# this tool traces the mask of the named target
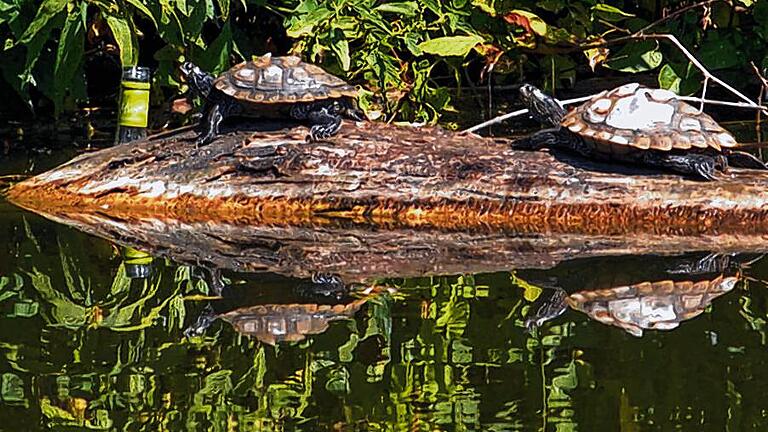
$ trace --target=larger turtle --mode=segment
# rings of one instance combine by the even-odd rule
[[[642,336],[644,329],[666,330],[676,328],[680,322],[690,319],[702,313],[714,299],[732,290],[743,276],[741,270],[763,256],[710,254],[700,258],[691,256],[650,258],[646,260],[648,267],[658,279],[651,281],[612,284],[608,287],[592,288],[590,284],[570,294],[559,286],[547,286],[548,292],[538,298],[525,322],[529,330],[540,327],[543,323],[557,317],[570,308],[586,313],[591,318],[600,322],[622,328],[634,336]],[[669,261],[667,267],[661,271],[665,261]],[[578,278],[579,274],[567,276]]]
[[[198,145],[207,144],[219,134],[219,127],[224,118],[232,116],[289,117],[298,120],[307,121],[311,124],[308,140],[315,141],[331,137],[339,131],[343,116],[359,121],[365,120],[365,115],[355,107],[356,88],[337,77],[326,72],[318,66],[306,63],[296,56],[275,57],[267,54],[253,60],[240,63],[217,77],[203,71],[191,62],[184,62],[180,68],[191,89],[200,95],[206,102],[201,123],[202,131],[198,139]]]
[[[734,137],[708,115],[677,98],[675,94],[667,90],[648,88],[635,82],[596,95],[588,101],[567,113],[557,100],[531,85],[523,85],[520,89],[521,98],[527,105],[532,117],[551,127],[514,143],[512,147],[524,149],[538,149],[544,147],[562,147],[594,159],[643,164],[709,180],[716,180],[716,170],[726,171],[728,165],[765,170],[766,165],[751,154],[734,150],[738,145]]]

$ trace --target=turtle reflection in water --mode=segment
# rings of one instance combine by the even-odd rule
[[[382,291],[375,288],[364,290],[359,297],[351,296],[348,288],[338,276],[326,274],[313,274],[310,283],[302,283],[295,287],[290,295],[297,296],[300,302],[290,303],[270,303],[236,307],[225,312],[217,313],[211,304],[207,305],[204,311],[194,324],[185,331],[186,336],[201,335],[217,318],[227,322],[239,333],[256,338],[262,342],[272,345],[282,342],[295,342],[303,340],[309,335],[321,334],[329,328],[329,322],[353,318],[363,305]]]
[[[569,294],[560,288],[554,288],[550,297],[543,300],[526,321],[527,328],[531,330],[564,313],[568,307],[583,312],[596,321],[621,328],[634,336],[641,337],[644,330],[668,330],[676,328],[681,322],[695,317],[702,313],[714,299],[734,289],[741,276],[727,276],[724,268],[714,269],[710,267],[713,262],[719,267],[732,265],[727,260],[713,261],[709,255],[702,261],[708,263],[703,270],[711,274],[713,270],[719,270],[719,274],[710,276],[697,276],[689,274],[690,280],[676,281],[666,279],[652,282],[648,281],[602,289],[582,290]],[[672,275],[680,273],[671,269],[667,272]],[[693,265],[689,268],[701,267],[701,265]]]

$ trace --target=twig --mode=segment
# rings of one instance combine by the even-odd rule
[[[756,75],[761,82],[761,86],[760,91],[758,97],[758,103],[762,103],[765,93],[768,88],[768,81],[763,75],[754,63],[755,62],[749,61]],[[755,127],[757,143],[761,145],[762,139],[761,127],[762,117],[762,111],[758,111],[756,117],[756,125]],[[759,155],[761,159],[763,156],[762,148],[759,148]]]
[[[735,102],[704,99],[697,97],[676,95],[675,98],[688,102],[702,103],[702,105],[715,105],[726,106],[749,109],[756,109],[760,112],[765,110],[766,107],[754,104],[749,104],[741,102]],[[490,125],[496,124],[515,117],[529,113],[527,109],[522,109],[501,115],[487,121],[463,130],[461,133],[471,133],[484,128]],[[585,101],[591,99],[594,95],[585,96],[558,102],[563,106]]]
[[[489,126],[500,123],[508,119],[529,113],[528,109],[519,110],[499,116],[484,122],[461,131],[461,133],[471,133]],[[585,101],[591,99],[592,95],[573,99],[569,99],[564,101],[558,101],[562,105],[567,105],[571,104]]]
[[[700,111],[703,111],[704,103],[710,103],[706,98],[706,92],[710,80],[720,85],[744,101],[747,104],[733,105],[735,103],[721,102],[714,103],[720,105],[724,105],[755,108],[768,113],[768,107],[757,104],[737,90],[708,71],[679,41],[676,37],[670,34],[645,34],[644,32],[691,9],[709,5],[721,0],[707,0],[683,8],[646,26],[630,35],[620,37],[605,41],[578,45],[574,48],[582,50],[607,46],[632,40],[667,40],[673,43],[683,54],[704,76],[702,97],[696,100],[700,102]],[[523,112],[515,111],[515,112],[500,116],[467,129],[463,132],[472,132],[515,116],[524,114],[527,110]]]

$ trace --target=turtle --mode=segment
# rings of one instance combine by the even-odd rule
[[[646,257],[642,259],[643,267],[638,269],[643,276],[633,275],[629,268],[624,276],[613,271],[609,272],[604,276],[614,276],[615,280],[606,280],[594,271],[594,265],[582,271],[573,271],[581,267],[563,270],[569,285],[587,284],[575,289],[574,293],[568,294],[563,288],[549,284],[545,288],[548,292],[538,298],[525,322],[529,332],[546,322],[557,317],[570,308],[586,313],[591,318],[606,324],[617,326],[638,337],[642,335],[644,329],[674,329],[681,322],[699,315],[715,298],[731,291],[742,277],[742,269],[763,258],[763,254],[733,254],[711,253],[702,256],[698,253],[674,257]],[[614,261],[626,265],[634,261]],[[591,280],[581,280],[592,276]]]
[[[528,83],[520,87],[520,96],[534,119],[551,127],[514,142],[513,148],[531,150],[556,147],[568,149],[589,158],[635,164],[642,164],[706,180],[717,180],[716,171],[726,171],[729,164],[733,166],[765,170],[767,165],[751,154],[735,150],[738,145],[734,137],[710,116],[679,99],[669,90],[649,88],[638,83],[629,83],[613,89],[601,92],[567,113],[557,100]]]
[[[356,106],[357,89],[339,78],[328,73],[318,66],[304,62],[297,56],[272,57],[270,53],[236,65],[217,77],[205,72],[191,62],[184,62],[180,69],[191,90],[199,95],[206,101],[201,122],[202,131],[197,139],[198,146],[210,143],[219,133],[219,128],[223,119],[232,116],[249,116],[283,118],[288,117],[297,120],[308,121],[311,125],[307,141],[317,141],[331,137],[339,131],[343,116],[358,121],[365,121],[365,116]]]
[[[311,274],[309,281],[302,281],[293,287],[292,294],[301,298],[301,302],[297,307],[292,309],[287,307],[292,305],[274,305],[270,308],[265,309],[266,305],[262,305],[251,307],[232,307],[231,303],[239,303],[243,300],[242,293],[234,292],[232,288],[226,292],[221,288],[216,289],[215,293],[226,301],[216,307],[230,309],[228,313],[217,313],[211,303],[207,304],[194,323],[184,331],[186,336],[202,335],[209,326],[218,318],[222,318],[233,323],[240,315],[247,316],[254,315],[256,319],[269,321],[272,312],[278,311],[276,316],[286,315],[291,311],[299,313],[303,308],[313,312],[319,310],[321,315],[328,311],[334,313],[338,312],[337,304],[350,303],[350,288],[339,275],[328,273],[321,273],[317,272]],[[268,282],[261,280],[263,291],[270,286]],[[279,296],[280,300],[284,298],[284,290],[282,286],[278,289],[283,295]],[[250,324],[252,329],[257,324]],[[262,292],[263,297],[267,292]],[[262,296],[259,302],[263,302]],[[288,325],[286,320],[283,324]]]
[[[526,323],[529,329],[541,326],[544,322],[560,315],[569,307],[585,313],[591,318],[602,323],[619,327],[636,337],[642,337],[644,329],[667,330],[676,328],[680,322],[696,317],[704,311],[714,299],[732,290],[740,277],[720,275],[714,278],[682,281],[664,280],[651,282],[647,281],[635,284],[596,290],[586,290],[567,295],[563,289],[557,289],[552,297],[528,319]]]

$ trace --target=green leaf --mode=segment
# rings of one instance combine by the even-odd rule
[[[669,64],[665,64],[659,71],[658,80],[660,88],[666,89],[674,92],[679,94],[679,88],[681,79],[674,70]]]
[[[233,44],[231,27],[229,21],[222,27],[222,30],[218,36],[202,54],[199,59],[199,63],[202,68],[215,74],[222,72],[230,67],[229,60]]]
[[[58,45],[54,67],[55,88],[54,93],[54,105],[57,117],[61,111],[63,99],[69,83],[73,81],[74,76],[83,61],[84,46],[85,40],[85,29],[81,15],[87,7],[87,3],[84,2],[80,4],[80,10],[76,10],[69,14],[62,30]]]
[[[546,22],[537,15],[528,11],[524,10],[513,10],[504,15],[506,16],[515,16],[524,18],[532,31],[537,35],[542,36],[546,36],[548,28]]]
[[[120,58],[123,66],[135,66],[138,58],[137,48],[134,44],[133,38],[134,32],[131,23],[125,18],[107,14],[105,17],[108,25],[110,28],[120,50]]]
[[[616,22],[630,17],[634,17],[635,15],[625,12],[613,6],[606,4],[601,3],[592,7],[592,11],[598,16],[608,21]]]
[[[332,43],[331,48],[339,60],[342,70],[347,71],[349,70],[351,61],[348,41],[345,39],[343,31],[338,29],[334,29],[331,34],[331,41]]]
[[[230,1],[228,0],[218,0],[219,10],[220,8],[221,14],[221,19],[225,21],[228,19],[230,10]]]
[[[475,35],[469,36],[453,36],[441,37],[425,41],[419,44],[418,48],[427,53],[442,56],[458,56],[463,57],[471,51],[473,47],[484,40],[481,36]]]
[[[689,95],[698,91],[701,87],[700,75],[691,63],[667,63],[659,70],[658,81],[661,88],[667,89],[681,95]]]
[[[125,0],[130,4],[151,20],[156,29],[158,26],[158,24],[150,10],[142,2],[142,0]]]
[[[44,0],[40,6],[35,17],[31,23],[27,28],[19,40],[19,43],[25,44],[31,41],[35,36],[42,29],[56,16],[65,13],[65,8],[67,4],[67,0]]]
[[[309,13],[301,17],[290,26],[287,30],[287,36],[293,38],[299,38],[306,35],[312,35],[316,26],[325,21],[333,15],[333,12],[323,7],[316,9]]]
[[[399,2],[385,3],[378,6],[373,9],[383,13],[393,13],[402,15],[407,16],[415,16],[418,11],[418,4],[414,1],[410,1],[406,2]]]
[[[0,0],[0,25],[6,22],[10,22],[16,19],[19,14],[19,5]]]
[[[663,60],[663,56],[655,41],[645,41],[641,42],[637,42],[625,45],[620,51],[612,56],[605,64],[605,66],[618,71],[636,73],[651,70],[660,66]]]

